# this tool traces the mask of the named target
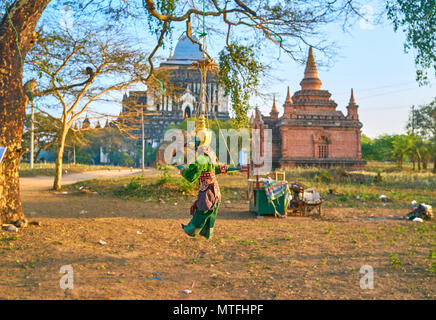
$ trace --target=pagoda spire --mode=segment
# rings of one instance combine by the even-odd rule
[[[310,45],[308,56],[306,63],[306,69],[305,67],[304,77],[300,84],[303,91],[304,90],[320,90],[322,83],[319,78],[318,75],[316,64],[313,53],[313,49]]]
[[[278,118],[278,112],[279,114],[276,104],[275,94],[274,96],[273,99],[273,104],[270,114],[271,118]]]
[[[352,87],[351,90],[351,94],[350,98],[349,105],[356,105],[355,97],[354,96],[354,91]]]
[[[293,98],[292,100],[290,93],[290,87],[288,86],[287,90],[287,94],[286,99],[283,105],[284,110],[283,117],[286,118],[290,118],[294,108]]]
[[[287,96],[285,102],[285,104],[293,104],[293,101],[290,94],[290,88],[288,85],[287,92]]]
[[[359,119],[358,114],[358,106],[356,103],[354,95],[354,91],[355,90],[351,89],[351,94],[349,103],[347,107],[347,118],[353,120],[357,120]]]

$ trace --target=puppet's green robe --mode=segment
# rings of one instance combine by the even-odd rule
[[[191,220],[188,225],[182,226],[185,233],[191,236],[201,235],[208,239],[212,237],[216,218],[221,201],[221,196],[216,178],[204,182],[203,180],[204,175],[209,173],[209,175],[213,176],[227,171],[227,167],[213,164],[207,155],[203,153],[197,157],[194,163],[190,164],[188,168],[181,169],[181,173],[184,178],[190,182],[193,182],[199,179],[199,189],[196,202],[194,203],[195,211]]]

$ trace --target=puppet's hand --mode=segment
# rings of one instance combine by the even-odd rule
[[[176,166],[180,173],[181,175],[182,173],[185,168],[183,165],[178,165]]]

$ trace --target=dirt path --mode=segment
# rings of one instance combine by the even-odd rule
[[[75,183],[79,181],[88,180],[96,178],[110,178],[123,176],[141,173],[141,169],[125,169],[123,170],[103,170],[89,171],[80,173],[68,174],[63,176],[62,181],[62,185],[70,184]],[[24,177],[20,178],[20,184],[22,193],[28,191],[45,190],[52,188],[54,178],[50,176],[38,176],[34,177]],[[150,174],[156,172],[156,168],[145,168],[145,174]]]

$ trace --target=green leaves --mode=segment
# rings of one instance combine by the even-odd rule
[[[417,134],[414,145],[414,151],[418,159],[418,164],[422,160],[425,169],[427,165],[427,162],[431,159],[436,160],[436,98],[433,101],[425,105],[421,105],[416,108],[412,107],[407,126],[407,129],[412,130],[413,134]],[[432,171],[436,173],[436,168]]]
[[[428,74],[428,70],[432,68],[436,71],[436,0],[388,0],[386,6],[388,19],[393,22],[394,30],[397,31],[400,29],[406,34],[406,41],[404,45],[405,52],[416,52],[415,60],[417,81],[421,84],[429,84]]]
[[[436,98],[428,104],[419,106],[414,110],[413,108],[408,120],[407,129],[411,130],[412,129],[424,138],[430,138],[436,139]]]
[[[147,9],[145,0],[142,0],[143,4],[144,10],[147,16],[147,19],[150,32],[158,37],[162,30],[164,22],[158,19],[151,14]],[[175,11],[178,0],[161,0],[155,2],[157,11],[164,15],[169,15],[171,16],[175,14]],[[164,39],[171,38],[172,32],[174,28],[171,22],[169,22],[167,30],[165,32]],[[165,48],[167,41],[162,41],[162,47]]]
[[[259,79],[264,70],[264,66],[256,59],[256,55],[253,46],[248,46],[240,45],[232,43],[219,53],[219,67],[220,65],[219,78],[220,82],[224,89],[224,94],[231,97],[232,107],[236,116],[235,121],[238,127],[248,127],[249,121],[247,114],[250,108],[249,103],[250,96],[256,88],[259,82]]]

